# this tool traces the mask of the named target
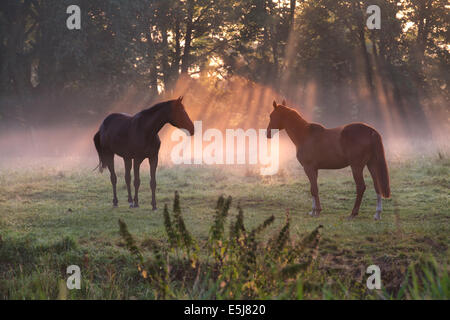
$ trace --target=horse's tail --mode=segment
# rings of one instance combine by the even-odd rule
[[[103,170],[103,168],[106,168],[106,164],[103,158],[103,150],[101,146],[100,139],[100,132],[98,131],[94,136],[93,141],[99,157],[99,163],[97,167],[101,173]]]
[[[385,154],[381,136],[378,132],[374,131],[372,134],[373,140],[373,144],[372,142],[374,153],[374,157],[376,168],[376,177],[381,194],[385,198],[390,198],[390,185],[388,169],[385,157]]]

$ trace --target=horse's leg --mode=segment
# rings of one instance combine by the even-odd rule
[[[314,168],[304,167],[304,170],[309,179],[310,183],[310,189],[312,197],[312,210],[309,214],[312,216],[319,216],[322,209],[320,203],[318,192],[317,177],[318,179],[318,170]]]
[[[376,163],[370,161],[367,165],[373,181],[375,190],[377,195],[377,203],[376,212],[374,216],[375,221],[376,220],[380,220],[381,219],[382,205],[382,198],[378,183],[377,176],[377,171]]]
[[[351,219],[358,215],[363,195],[366,188],[366,186],[364,180],[363,173],[364,165],[352,165],[351,167],[354,179],[356,184],[356,188],[357,194],[355,202],[354,207],[350,216],[349,215],[349,219]]]
[[[142,163],[143,159],[134,159],[133,165],[134,173],[134,184],[135,190],[134,203],[134,207],[139,207],[138,194],[139,189],[140,185],[140,175],[139,171],[141,163]]]
[[[152,209],[154,210],[158,209],[156,207],[156,199],[155,195],[156,189],[156,171],[158,163],[158,154],[155,155],[157,156],[153,156],[149,158],[150,170],[150,184],[152,195]]]
[[[107,165],[110,172],[110,180],[112,184],[113,192],[113,206],[116,207],[118,206],[118,202],[116,190],[117,178],[114,167],[114,155],[110,156],[112,157],[108,157]]]
[[[128,202],[131,209],[133,206],[133,202],[131,194],[131,177],[132,159],[130,158],[124,158],[125,174],[125,180],[127,188],[128,196]]]

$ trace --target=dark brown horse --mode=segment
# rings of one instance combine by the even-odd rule
[[[270,121],[267,131],[267,137],[271,139],[271,129],[286,130],[287,134],[296,146],[297,150],[297,157],[310,181],[312,198],[312,216],[318,216],[322,210],[319,198],[317,180],[319,169],[338,169],[350,166],[356,183],[357,196],[350,218],[354,218],[358,214],[363,195],[366,188],[363,176],[363,170],[366,164],[372,177],[377,197],[377,204],[375,220],[381,219],[382,203],[382,196],[388,198],[390,194],[389,176],[381,136],[374,128],[362,123],[353,123],[338,128],[328,129],[319,124],[306,122],[297,111],[286,106],[284,100],[282,105],[278,105],[274,100],[273,105],[274,109],[270,115]]]
[[[172,100],[156,104],[152,107],[142,111],[133,116],[121,113],[117,113],[111,114],[105,118],[94,138],[94,142],[99,158],[99,167],[101,173],[103,168],[108,167],[113,190],[113,205],[117,206],[118,202],[116,190],[117,177],[114,168],[114,155],[116,154],[124,158],[125,170],[125,178],[128,194],[128,201],[131,207],[139,207],[138,192],[140,184],[139,169],[142,162],[145,158],[149,158],[150,170],[150,185],[152,193],[152,208],[156,211],[156,201],[155,196],[156,182],[155,177],[158,160],[158,154],[161,142],[159,138],[158,133],[163,126],[167,123],[179,128],[187,130],[191,136],[194,134],[194,126],[185,109],[182,103],[182,96],[176,100]],[[131,196],[131,169],[132,165],[134,170],[134,181],[135,193],[133,200]]]

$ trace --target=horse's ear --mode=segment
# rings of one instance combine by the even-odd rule
[[[181,103],[183,99],[183,96],[181,96],[178,98],[178,102]]]
[[[274,109],[275,109],[279,106],[278,105],[274,99],[273,104]]]
[[[286,106],[286,102],[283,98],[282,105],[285,106]]]

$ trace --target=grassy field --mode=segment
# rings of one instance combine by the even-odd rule
[[[118,218],[123,220],[145,259],[155,260],[154,243],[165,250],[168,267],[164,280],[169,292],[164,298],[175,299],[262,298],[281,299],[302,298],[306,299],[439,298],[448,299],[449,285],[448,278],[450,215],[449,203],[450,189],[450,160],[437,157],[390,162],[392,198],[384,201],[384,210],[381,221],[373,221],[376,199],[369,173],[365,171],[367,188],[359,216],[355,220],[346,221],[354,202],[355,188],[350,169],[319,172],[319,189],[323,210],[321,217],[313,218],[306,214],[310,209],[309,183],[298,164],[289,162],[276,177],[260,177],[255,168],[191,167],[160,167],[157,174],[158,211],[151,211],[148,170],[141,170],[140,208],[128,209],[122,165],[118,169],[119,208],[112,208],[112,193],[108,173],[101,175],[84,165],[74,166],[70,169],[60,169],[44,159],[34,164],[3,164],[0,168],[0,298],[5,299],[152,299],[160,297],[154,283],[138,271],[136,258],[128,249],[119,232]],[[259,280],[240,279],[231,291],[216,264],[207,272],[214,258],[207,248],[211,225],[215,223],[215,207],[219,195],[232,196],[232,202],[225,228],[226,233],[238,213],[237,204],[243,209],[246,230],[250,230],[274,214],[275,221],[258,235],[258,254],[262,253],[268,241],[279,234],[285,224],[286,211],[289,210],[289,238],[283,251],[285,255],[319,226],[323,226],[313,259],[307,270],[290,277],[274,277],[273,287],[267,287]],[[196,266],[189,266],[193,261],[184,250],[170,249],[163,215],[164,203],[171,209],[175,190],[180,192],[182,216],[187,229],[197,242]],[[68,291],[65,287],[67,265],[79,265],[82,273],[82,289]],[[371,291],[366,288],[366,267],[374,263],[381,268],[382,290]],[[271,260],[271,276],[276,273],[277,261],[285,266],[286,262],[279,257]],[[431,275],[421,267],[430,261],[435,261]],[[408,272],[415,264],[418,278]],[[252,287],[253,294],[245,294],[244,288]],[[183,261],[189,262],[183,271]]]

